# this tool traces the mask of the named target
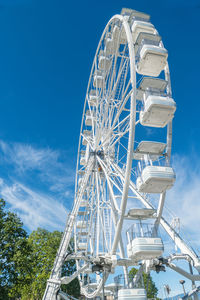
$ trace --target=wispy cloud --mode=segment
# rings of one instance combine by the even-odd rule
[[[56,150],[53,150],[49,148],[42,148],[34,147],[31,145],[20,143],[5,143],[4,141],[0,141],[0,162],[1,166],[0,177],[0,196],[4,198],[9,205],[11,209],[18,213],[26,226],[31,230],[35,229],[39,226],[47,228],[51,230],[56,229],[62,229],[66,220],[66,210],[71,208],[73,199],[74,181],[74,169],[63,154]]]
[[[32,190],[24,185],[19,183],[15,183],[10,186],[6,184],[1,180],[0,192],[2,196],[10,206],[11,210],[17,212],[24,224],[28,229],[33,230],[39,227],[47,228],[50,230],[63,230],[67,215],[67,211],[64,206],[53,198],[47,195],[40,192],[36,192]]]
[[[198,157],[193,153],[190,157],[174,156],[173,163],[176,173],[176,182],[173,188],[167,194],[166,202],[166,206],[172,211],[180,218],[181,224],[181,233],[187,237],[188,237],[189,241],[190,242],[200,249],[200,191],[200,161]]]
[[[60,160],[61,155],[59,151],[53,150],[49,148],[37,148],[27,144],[17,143],[12,143],[8,144],[3,141],[0,141],[0,145],[1,163],[11,166],[13,171],[12,175],[14,175],[21,178],[25,178],[29,176],[34,176],[39,178],[39,180],[49,185],[49,189],[53,191],[59,192],[65,194],[66,192],[66,188],[74,184],[74,176],[75,172],[69,163],[64,162]]]
[[[40,169],[46,166],[49,162],[53,161],[57,161],[58,157],[58,153],[57,151],[53,151],[47,148],[48,149],[38,149],[31,146],[32,145],[17,143],[10,144],[3,142],[5,141],[0,141],[0,148],[2,152],[3,156],[2,159],[3,159],[8,163],[13,164],[14,167],[20,172],[24,172],[31,169]]]

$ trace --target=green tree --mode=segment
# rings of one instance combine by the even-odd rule
[[[18,216],[11,212],[5,211],[5,201],[0,198],[0,300],[12,300],[16,299],[27,300],[41,300],[52,268],[61,239],[62,233],[58,231],[50,232],[44,229],[39,228],[31,233],[29,237],[27,233],[23,228],[23,224]],[[69,285],[62,287],[64,291],[76,297],[80,296],[80,289],[78,280],[74,279]],[[74,260],[70,260],[63,265],[62,276],[68,276],[75,272],[76,268]],[[73,241],[71,241],[71,246],[73,249]]]
[[[157,288],[151,276],[150,275],[150,274],[143,273],[143,277],[144,287],[146,289],[147,293],[147,298],[157,298],[158,289]],[[136,268],[132,268],[129,273],[129,277],[133,279],[136,274],[138,270]]]
[[[38,228],[37,230],[32,232],[29,237],[29,243],[33,251],[32,280],[30,284],[24,286],[22,292],[21,300],[38,300],[42,299],[43,294],[45,290],[47,279],[49,278],[54,261],[61,239],[62,233],[58,231],[50,232],[44,229]],[[79,296],[80,292],[79,284],[77,278],[70,283],[70,284],[63,288],[63,290],[76,297]],[[62,271],[62,276],[68,276],[75,271],[75,262],[71,260],[71,261],[66,262]]]
[[[16,214],[9,212],[5,210],[5,201],[2,199],[0,199],[0,300],[12,299],[20,296],[20,290],[24,284],[29,284],[32,272],[31,263],[32,252],[27,239],[27,233],[23,228],[23,224]]]

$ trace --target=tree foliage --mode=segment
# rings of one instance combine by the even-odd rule
[[[5,212],[5,201],[2,199],[0,199],[0,299],[3,300],[8,299],[12,299],[12,297],[19,297],[21,288],[25,284],[29,284],[32,271],[32,260],[31,262],[32,255],[32,251],[27,239],[27,233],[23,228],[23,224],[16,214],[9,212]]]
[[[23,228],[23,224],[17,215],[5,210],[5,201],[0,198],[0,300],[12,300],[16,299],[27,300],[41,300],[52,268],[61,239],[62,233],[58,231],[50,232],[44,229],[39,228],[31,233],[29,237],[25,230]],[[63,287],[63,290],[75,297],[80,296],[80,289],[78,280],[74,279],[69,285]],[[65,263],[62,272],[62,276],[69,276],[76,270],[75,261],[71,260]],[[73,248],[73,243],[71,240],[71,245]]]
[[[33,257],[32,280],[29,285],[24,286],[22,293],[22,300],[38,300],[42,299],[43,294],[45,290],[47,279],[49,278],[54,261],[61,239],[62,233],[58,231],[50,232],[44,229],[39,228],[31,233],[28,240],[30,244],[33,251]],[[80,292],[79,284],[77,279],[62,289],[74,296],[79,296]],[[62,272],[62,276],[68,276],[75,271],[75,262],[71,260],[65,263]]]
[[[151,276],[150,275],[150,274],[143,273],[143,277],[144,287],[146,290],[147,294],[147,298],[156,298],[157,296],[158,290]],[[138,270],[136,268],[132,268],[129,273],[129,277],[133,279],[136,274]]]
[[[30,284],[24,286],[22,292],[22,300],[37,300],[42,299],[46,284],[46,282],[49,277],[51,270],[56,254],[57,249],[61,238],[61,233],[57,231],[51,232],[44,229],[38,228],[37,230],[32,232],[28,239],[29,244],[32,250],[32,256],[33,260],[32,265],[32,276]]]

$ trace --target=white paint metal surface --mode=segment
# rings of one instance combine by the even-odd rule
[[[85,122],[86,126],[92,126],[93,122],[95,122],[95,112],[92,110],[87,110],[86,113],[86,117]]]
[[[136,152],[145,153],[161,155],[164,151],[166,147],[166,145],[165,143],[149,141],[141,141],[136,149]]]
[[[166,148],[166,144],[165,143],[148,141],[141,141],[138,145],[133,155],[133,159],[140,160],[144,160],[145,155],[147,155],[148,154],[152,161],[156,160],[162,155]]]
[[[77,247],[79,247],[77,248],[81,251],[86,251],[87,249],[87,243],[85,243],[79,242]]]
[[[171,167],[151,166],[146,166],[142,172],[141,177],[138,177],[137,182],[137,188],[139,192],[150,193],[162,193],[169,189],[174,185],[175,179],[175,174],[172,168]]]
[[[144,107],[144,111],[140,111],[140,123],[144,126],[156,127],[160,127],[162,128],[166,126],[173,118],[176,110],[176,105],[173,99],[168,97],[164,97],[152,95],[149,95],[145,101]]]
[[[145,209],[147,208],[142,209],[132,208],[133,209],[129,209],[129,211],[128,211],[126,216],[124,217],[126,217],[133,220],[142,220],[146,219],[155,218],[156,216],[156,210],[154,209]]]
[[[163,94],[166,89],[168,82],[165,80],[159,78],[149,77],[144,77],[141,81],[141,82],[137,90],[137,99],[139,100],[143,100],[145,92],[151,94],[151,91],[158,94]]]
[[[102,88],[103,86],[104,80],[104,76],[103,75],[99,75],[95,74],[94,77],[94,79],[93,83],[94,87],[98,88]]]
[[[118,292],[118,300],[147,300],[146,292],[145,289],[137,288],[133,288],[135,289],[120,289]]]
[[[164,246],[162,242],[161,238],[155,237],[157,238],[153,238],[147,237],[148,238],[143,237],[140,237],[133,239],[127,246],[128,257],[132,259],[135,263],[136,262],[143,260],[146,260],[150,259],[157,258],[162,255],[164,250]]]
[[[98,97],[95,95],[89,95],[89,100],[88,101],[90,106],[96,106],[98,101]]]
[[[103,55],[100,55],[99,57],[99,61],[98,66],[100,70],[103,70],[107,71],[109,70],[111,66],[111,62],[110,58],[107,57]]]
[[[143,12],[137,11],[133,9],[127,8],[122,8],[121,13],[122,16],[129,16],[135,19],[143,20],[147,22],[150,20],[150,15]]]
[[[106,40],[105,45],[105,53],[107,56],[110,55],[114,54],[115,50],[115,44],[113,38],[109,38],[109,36]]]
[[[85,165],[86,163],[86,161],[85,154],[82,154],[80,158],[80,165]]]
[[[138,37],[138,35],[142,32],[150,33],[153,34],[155,33],[155,29],[154,25],[148,22],[140,21],[136,21],[138,20],[134,21],[132,27],[131,27],[133,39],[134,44],[135,43]]]
[[[88,205],[88,201],[86,200],[82,200],[80,203],[80,207],[87,207]]]
[[[84,146],[87,145],[88,141],[91,137],[92,136],[92,132],[89,130],[84,130],[83,133],[82,143]]]
[[[76,228],[80,229],[84,229],[87,228],[87,222],[85,221],[77,221],[76,226]]]
[[[162,47],[150,45],[143,45],[143,46],[140,52],[140,57],[139,61],[137,65],[137,71],[138,73],[143,75],[154,76],[156,77],[160,75],[161,71],[163,71],[166,65],[167,61],[168,53],[166,49]]]

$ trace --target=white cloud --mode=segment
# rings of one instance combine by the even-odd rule
[[[3,160],[4,160],[8,163],[13,164],[16,169],[20,172],[24,172],[31,169],[40,169],[47,165],[50,162],[54,162],[58,160],[59,155],[57,151],[50,150],[49,148],[35,148],[32,146],[28,144],[18,143],[10,143],[10,144],[3,142],[5,141],[0,141],[0,148],[2,152],[3,156]]]
[[[42,148],[34,147],[30,145],[21,143],[6,143],[0,140],[0,160],[2,173],[4,177],[1,174],[0,183],[0,194],[10,206],[10,209],[18,213],[18,214],[26,226],[31,230],[35,229],[40,226],[52,230],[63,230],[66,219],[66,211],[64,207],[70,208],[73,200],[74,180],[74,172],[71,166],[71,164],[67,163],[60,152],[47,148]]]
[[[11,185],[1,184],[0,189],[1,197],[10,205],[10,209],[16,212],[22,220],[24,224],[29,230],[33,230],[38,227],[42,227],[51,230],[63,230],[65,222],[66,222],[67,212],[63,204],[60,203],[53,198],[39,192],[34,191],[22,184],[18,183],[15,183]]]
[[[185,157],[176,155],[173,159],[173,165],[176,172],[176,181],[174,187],[167,193],[166,202],[166,206],[170,208],[171,211],[180,218],[181,222],[181,234],[185,235],[189,240],[189,242],[200,249],[200,191],[200,161],[198,157],[193,154],[192,157]]]
[[[13,169],[13,176],[19,177],[24,179],[33,176],[34,171],[36,176],[40,178],[37,178],[38,182],[41,181],[49,185],[49,190],[59,192],[65,194],[68,187],[72,187],[74,183],[74,171],[69,164],[67,166],[66,162],[60,162],[60,157],[61,155],[59,151],[52,150],[49,148],[37,148],[27,144],[19,143],[10,143],[10,144],[0,141],[1,159],[2,164],[10,165]]]
[[[195,249],[200,249],[200,174],[200,158],[191,152],[191,156],[187,156],[174,155],[172,164],[176,173],[176,181],[174,186],[167,194],[165,205],[172,211],[172,215],[179,217],[181,222],[181,229],[180,233],[181,237]],[[182,287],[179,282],[180,279],[185,279],[186,283],[185,284],[186,291],[191,290],[191,282],[178,273],[177,273],[166,267],[167,273],[162,272],[157,275],[154,271],[152,274],[157,286],[159,289],[159,297],[165,297],[162,293],[164,285],[168,283],[172,290],[169,296],[172,296],[182,292]],[[171,254],[175,252],[175,248],[170,238],[161,230],[162,236],[165,243],[165,255]],[[187,265],[183,266],[180,262],[175,261],[174,263],[182,267],[187,271],[188,269]],[[170,215],[165,208],[165,215],[168,216]],[[168,221],[172,221],[169,217]],[[198,250],[196,254],[199,254]]]

